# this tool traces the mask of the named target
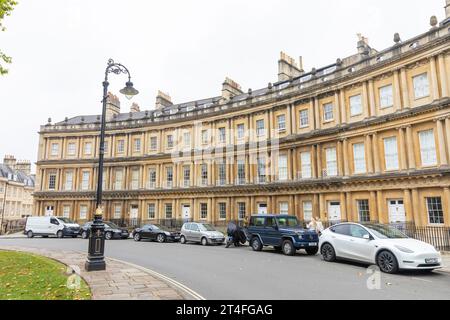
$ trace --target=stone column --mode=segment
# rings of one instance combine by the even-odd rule
[[[340,195],[341,219],[342,221],[346,221],[348,220],[347,213],[347,203],[346,194],[345,192],[341,192]]]
[[[293,179],[293,168],[292,155],[293,153],[291,148],[289,148],[288,151],[287,161],[288,181],[292,181]]]
[[[372,150],[372,145],[371,136],[367,134],[365,137],[365,148],[367,156],[367,165],[368,163],[367,172],[369,173],[373,173],[374,168],[373,163],[373,158],[378,156],[378,154],[374,153],[373,155]],[[374,145],[376,142],[375,140]]]
[[[400,81],[399,70],[395,70],[393,73],[394,75],[394,79],[393,90],[394,98],[393,96],[394,102],[393,100],[394,106],[394,112],[401,109],[402,108],[401,101],[401,88]]]
[[[409,98],[408,87],[406,72],[406,70],[403,66],[400,71],[400,76],[402,95],[402,109],[409,108],[411,107],[410,104]]]
[[[447,97],[449,96],[448,77],[445,64],[445,56],[443,53],[438,55],[438,60],[439,74],[440,78],[441,88],[441,96],[443,97]]]
[[[314,117],[315,129],[317,130],[321,128],[321,120],[320,116],[319,101],[318,97],[314,97],[314,108],[313,106],[314,112]]]
[[[270,111],[266,112],[265,123],[266,121],[266,136],[267,140],[270,140],[272,135],[271,131],[273,127],[272,124],[272,120],[271,120],[273,117],[273,111],[271,108]]]
[[[320,216],[319,196],[319,194],[318,193],[314,193],[313,198],[313,210],[312,215],[314,218],[318,216]]]
[[[450,161],[450,117],[448,117],[445,120],[445,124],[446,138],[447,144],[448,158]]]
[[[434,57],[430,57],[430,61],[431,81],[431,87],[432,99],[435,100],[439,99],[439,84],[437,76],[436,63],[436,57],[432,56]]]
[[[340,105],[339,92],[337,91],[335,91],[334,96],[334,101],[336,114],[335,121],[336,119],[336,124],[339,125],[341,124],[341,114]]]
[[[418,190],[417,188],[413,188],[412,191],[412,205],[413,211],[414,221],[417,226],[422,226],[422,223],[420,214],[420,210],[419,197]]]
[[[297,180],[298,174],[298,153],[296,148],[292,149],[292,161],[291,159],[292,167],[292,178],[295,182]]]
[[[446,166],[449,164],[448,163],[445,144],[444,131],[443,120],[437,118],[436,122],[437,126],[438,146],[439,154],[440,166]]]
[[[443,202],[444,218],[444,222],[446,227],[449,227],[450,225],[450,187],[444,187],[443,198]]]
[[[322,178],[323,174],[322,169],[322,149],[320,144],[318,144],[316,145],[317,151],[317,157],[316,155],[317,163],[317,176],[318,178]]]
[[[292,129],[291,134],[296,135],[297,133],[297,129],[299,125],[298,124],[297,115],[295,105],[291,105],[291,115],[290,113],[291,121],[291,125]]]
[[[377,191],[370,191],[369,209],[370,213],[370,221],[379,221],[379,219],[380,219],[378,210],[380,209],[378,202],[378,198],[379,196]]]
[[[287,108],[287,111],[285,116],[286,118],[286,132],[288,136],[292,134],[292,106],[290,103]]]
[[[312,144],[310,152],[311,156],[311,164],[312,176],[313,178],[317,178],[318,177],[317,172],[317,157],[316,146]]]
[[[405,137],[404,128],[400,128],[398,129],[399,143],[399,154],[398,152],[399,160],[400,170],[406,170],[407,168],[407,158],[405,144]]]
[[[368,82],[366,81],[364,81],[362,85],[362,100],[363,112],[364,118],[368,118],[370,116],[370,112],[369,97]]]
[[[351,192],[347,192],[346,194],[346,198],[347,216],[347,220],[349,221],[353,221],[355,222],[359,220],[357,218],[355,219],[356,212],[352,210],[352,196]],[[353,215],[352,213],[353,211]]]
[[[411,125],[408,125],[406,128],[406,141],[408,157],[408,168],[410,169],[414,169],[416,168],[414,150],[414,144],[413,140],[412,129]]]
[[[319,193],[319,215],[318,215],[322,221],[326,221],[328,220],[328,216],[326,211],[327,211],[324,194],[323,193]]]
[[[404,198],[403,196],[406,219],[406,222],[411,222],[414,220],[413,213],[412,205],[411,192],[409,189],[404,189]]]
[[[341,122],[342,124],[346,124],[347,122],[346,101],[345,96],[345,92],[343,88],[341,89],[340,90],[340,99],[341,117]]]
[[[369,97],[370,113],[370,117],[376,117],[376,107],[375,96],[374,87],[374,83],[373,79],[370,79],[368,83],[369,89]]]
[[[374,132],[373,137],[373,150],[374,166],[374,170],[376,174],[379,174],[381,171],[380,161],[379,144],[378,134]]]
[[[349,176],[350,174],[349,162],[348,153],[349,152],[348,141],[346,137],[344,140],[343,138],[343,153],[344,171],[344,176]]]
[[[381,190],[377,190],[379,191],[373,192],[371,192],[371,198],[373,193],[374,198],[373,198],[375,201],[375,193],[376,195],[376,206],[375,210],[370,209],[371,212],[371,220],[377,221],[381,223],[386,223],[389,221],[386,221],[383,203],[383,193]]]

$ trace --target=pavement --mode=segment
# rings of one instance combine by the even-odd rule
[[[325,263],[320,256],[308,256],[300,251],[292,258],[266,248],[261,252],[255,252],[249,247],[232,248],[226,249],[222,246],[204,246],[192,244],[168,243],[163,244],[146,241],[137,242],[129,239],[106,241],[105,254],[109,259],[116,259],[152,270],[194,291],[206,299],[229,300],[267,299],[284,300],[334,299],[379,300],[409,299],[418,300],[440,300],[450,298],[450,273],[439,271],[428,273],[417,271],[404,272],[394,275],[375,273],[365,265],[347,262]],[[4,248],[10,246],[31,247],[52,250],[72,251],[87,253],[88,240],[68,238],[64,239],[50,238],[45,239],[36,237],[32,239],[0,239],[0,246]],[[445,255],[445,265],[450,265],[449,257]],[[375,287],[372,286],[370,281],[374,281]]]
[[[18,251],[31,253],[43,256],[59,261],[75,270],[86,282],[90,288],[93,300],[199,300],[203,298],[191,290],[178,283],[151,270],[115,259],[109,258],[105,258],[107,266],[106,271],[86,272],[84,269],[84,264],[86,260],[86,253],[82,253],[68,250],[49,249],[33,247],[15,246],[5,246],[0,244],[0,250]]]

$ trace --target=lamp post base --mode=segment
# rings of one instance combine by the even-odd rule
[[[104,260],[104,248],[105,242],[104,231],[105,227],[102,221],[101,216],[96,216],[92,225],[91,228],[89,239],[88,255],[87,260],[85,264],[85,270],[89,272],[90,271],[99,271],[106,270],[106,264]]]
[[[104,260],[100,261],[92,261],[88,260],[85,264],[85,270],[89,272],[92,271],[102,271],[106,270],[106,264]]]

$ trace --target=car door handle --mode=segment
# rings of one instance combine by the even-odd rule
[[[352,242],[356,241],[353,239],[348,240],[351,242]]]

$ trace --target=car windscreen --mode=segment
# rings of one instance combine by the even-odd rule
[[[111,222],[105,222],[104,224],[108,226],[112,229],[119,229],[119,226]]]
[[[62,217],[57,218],[64,223],[72,224],[76,223],[68,218]]]
[[[199,224],[200,230],[203,231],[216,231],[214,227],[209,224]]]
[[[287,227],[289,228],[298,227],[299,225],[298,221],[296,217],[279,217],[277,218],[279,227]]]
[[[403,233],[399,230],[393,227],[382,225],[364,225],[364,227],[365,227],[377,237],[381,239],[399,239],[408,238],[408,236]]]

